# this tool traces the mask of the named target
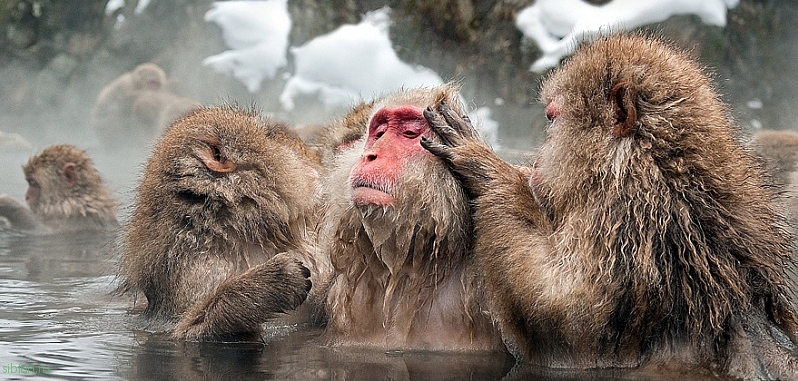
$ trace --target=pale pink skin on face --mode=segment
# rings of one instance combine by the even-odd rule
[[[558,104],[555,100],[551,100],[547,105],[545,109],[546,117],[550,123],[554,123],[560,114],[560,109]],[[540,175],[538,171],[538,160],[536,159],[532,167],[533,172],[529,179],[529,185],[533,192],[536,190],[540,182]]]
[[[393,192],[410,158],[429,154],[420,144],[421,136],[429,137],[429,127],[423,115],[423,109],[415,106],[386,106],[377,111],[371,119],[363,154],[351,171],[350,178],[353,187],[352,200],[356,205],[367,205],[388,206],[394,202]]]

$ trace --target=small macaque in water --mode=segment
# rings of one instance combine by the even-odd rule
[[[148,142],[163,131],[167,125],[183,114],[201,106],[197,102],[174,94],[168,89],[169,80],[163,69],[152,63],[145,63],[137,66],[134,70],[123,74],[107,85],[99,94],[92,109],[90,120],[90,126],[105,147],[112,148],[132,146],[140,146],[132,143]]]
[[[22,168],[29,186],[24,198],[28,206],[27,208],[8,195],[0,195],[0,217],[4,218],[11,228],[22,230],[37,230],[43,232],[53,232],[112,229],[118,226],[116,216],[118,205],[110,191],[104,184],[92,161],[85,152],[71,145],[54,145],[45,149],[40,153],[30,158]]]
[[[443,143],[424,140],[422,145],[447,162],[472,197],[476,235],[475,253],[481,270],[485,273],[491,309],[509,347],[523,361],[536,365],[576,368],[636,367],[706,373],[744,379],[795,379],[798,372],[796,350],[798,323],[790,294],[795,285],[785,272],[795,267],[790,257],[791,240],[752,153],[741,144],[738,129],[730,124],[727,109],[698,65],[685,54],[656,39],[637,35],[606,36],[582,48],[543,83],[542,95],[551,124],[529,176],[498,158],[488,147],[474,137],[474,129],[459,111],[443,104],[424,113]]]
[[[230,107],[198,109],[178,119],[165,133],[148,161],[137,193],[135,209],[129,222],[123,244],[120,292],[142,292],[147,300],[144,316],[177,323],[172,335],[179,339],[211,340],[228,338],[251,339],[260,329],[260,324],[282,313],[296,309],[305,300],[315,276],[309,278],[310,274],[323,274],[325,263],[310,257],[316,226],[320,199],[319,160],[299,138],[285,125],[263,119],[257,114]]]
[[[419,143],[423,136],[436,142],[438,138],[421,114],[426,107],[446,102],[459,107],[457,87],[450,84],[432,88],[400,91],[377,100],[359,105],[329,131],[329,148],[337,151],[331,172],[324,183],[329,206],[324,219],[320,236],[322,251],[329,253],[334,273],[329,285],[326,303],[327,321],[325,336],[330,345],[380,350],[488,351],[506,353],[501,338],[488,313],[482,281],[471,251],[472,231],[468,199],[462,188],[442,161],[422,148]]]

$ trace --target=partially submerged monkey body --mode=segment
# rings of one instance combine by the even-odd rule
[[[311,286],[308,268],[315,274],[323,273],[324,263],[311,258],[318,187],[318,159],[285,125],[263,120],[256,114],[229,107],[199,109],[177,120],[164,135],[147,164],[124,240],[125,253],[121,262],[122,291],[141,292],[147,297],[146,316],[179,321],[173,333],[176,338],[205,339],[227,335],[258,332],[259,324],[279,313],[293,310],[303,302]]]
[[[492,311],[512,352],[529,363],[557,367],[633,367],[656,364],[696,367],[720,374],[749,379],[792,379],[798,374],[795,346],[798,339],[798,323],[790,291],[795,285],[785,272],[794,266],[791,256],[792,237],[784,228],[753,155],[739,143],[738,129],[730,124],[725,105],[719,100],[706,75],[687,56],[658,41],[634,35],[607,36],[581,49],[543,84],[542,96],[551,123],[530,177],[496,157],[484,144],[468,137],[473,134],[469,121],[445,106],[425,114],[445,144],[421,143],[448,162],[468,190],[475,204],[476,254],[485,272]]]
[[[332,132],[330,148],[339,150],[333,170],[325,181],[329,206],[322,225],[321,246],[328,253],[334,270],[326,300],[328,319],[325,336],[330,345],[381,350],[504,351],[503,344],[486,311],[487,307],[482,285],[471,251],[469,205],[463,190],[441,161],[422,149],[419,143],[422,136],[434,138],[421,113],[425,107],[442,101],[457,102],[457,88],[451,84],[433,88],[398,91],[375,101],[356,106]],[[341,131],[366,133],[360,141],[354,136],[346,137]]]
[[[118,204],[105,184],[87,153],[71,145],[61,144],[48,147],[29,159],[22,169],[29,186],[25,196],[27,208],[8,196],[0,194],[0,217],[5,217],[13,228],[24,230],[36,230],[44,232],[66,232],[84,230],[100,230],[113,229],[118,226],[116,215]]]

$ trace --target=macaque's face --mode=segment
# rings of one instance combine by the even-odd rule
[[[422,113],[424,109],[416,106],[406,105],[396,106],[392,105],[383,107],[376,112],[371,118],[368,125],[368,132],[363,153],[351,171],[350,178],[353,189],[352,200],[356,205],[367,205],[388,206],[394,203],[398,184],[402,184],[407,168],[415,162],[421,165],[420,161],[413,159],[425,155],[430,155],[420,144],[421,137],[430,135],[429,127]]]
[[[32,176],[26,176],[26,180],[29,186],[27,191],[25,195],[25,200],[31,210],[35,213],[38,207],[41,193],[42,189],[39,181],[34,178],[36,177]]]

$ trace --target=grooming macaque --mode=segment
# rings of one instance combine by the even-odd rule
[[[25,196],[27,208],[7,195],[0,195],[0,217],[5,218],[10,227],[22,230],[36,230],[54,232],[113,228],[117,226],[116,212],[118,205],[104,184],[92,161],[85,152],[71,145],[53,145],[31,158],[22,168],[29,186]]]
[[[105,146],[114,148],[134,145],[131,140],[137,143],[149,141],[163,130],[167,125],[186,112],[199,107],[197,102],[172,94],[168,88],[168,78],[162,68],[152,63],[144,63],[136,67],[133,71],[125,73],[107,85],[99,94],[92,109],[90,120],[91,127]]]
[[[443,143],[424,140],[422,145],[447,162],[467,190],[474,204],[475,254],[486,279],[493,314],[511,351],[528,363],[554,367],[672,367],[693,369],[744,379],[796,379],[798,363],[795,350],[798,322],[789,297],[796,284],[785,274],[794,264],[790,258],[790,234],[785,231],[753,155],[741,145],[737,129],[730,124],[726,108],[697,64],[662,42],[634,34],[605,37],[581,49],[543,84],[542,95],[551,124],[530,176],[499,159],[487,146],[473,138],[476,132],[460,111],[445,104],[424,113]]]
[[[142,292],[148,301],[144,314],[148,317],[177,321],[173,337],[189,339],[211,339],[257,333],[263,322],[282,312],[293,310],[303,302],[311,287],[308,269],[315,275],[325,274],[324,263],[309,256],[318,213],[319,161],[287,126],[264,120],[255,113],[221,107],[199,109],[180,118],[169,128],[156,146],[147,164],[137,193],[136,204],[124,240],[124,252],[121,264],[121,291]]]
[[[445,101],[457,105],[457,87],[444,85],[436,88],[401,91],[369,103],[361,104],[329,131],[328,146],[337,151],[334,168],[325,182],[329,205],[320,235],[322,251],[329,253],[334,270],[326,301],[328,319],[325,336],[330,345],[384,350],[505,351],[500,336],[486,311],[487,306],[481,280],[471,252],[471,224],[468,200],[461,187],[443,163],[419,145],[420,138],[437,139],[422,115],[423,108]]]

